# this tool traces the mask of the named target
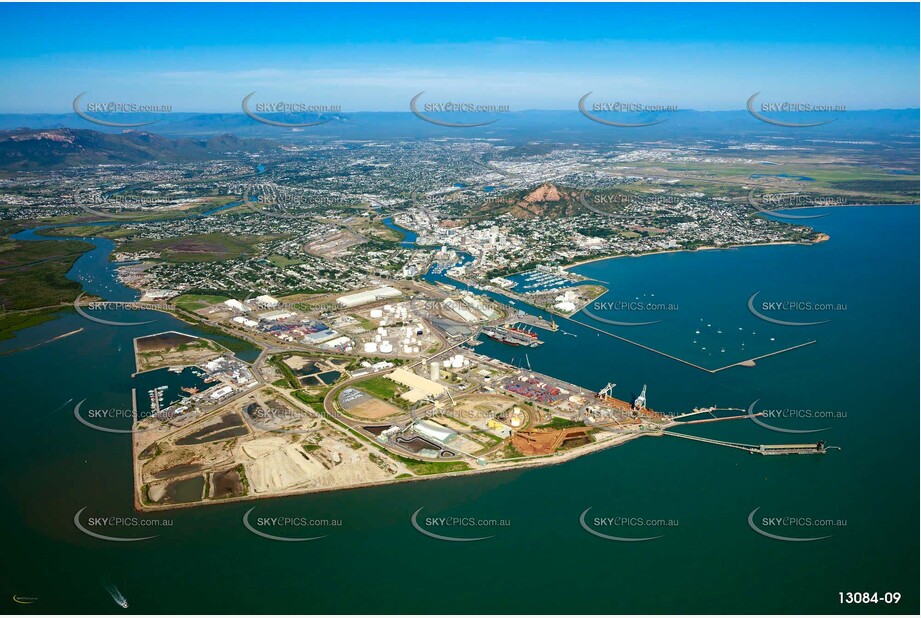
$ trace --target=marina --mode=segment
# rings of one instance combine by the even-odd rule
[[[689,366],[704,372],[713,374],[721,372],[734,367],[754,367],[757,361],[789,352],[815,344],[817,340],[811,340],[782,349],[713,369],[710,369],[663,351],[615,334],[605,330],[575,319],[562,317],[563,318],[602,334],[654,353],[672,360]]]

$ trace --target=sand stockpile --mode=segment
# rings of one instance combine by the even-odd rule
[[[259,439],[252,440],[243,444],[242,449],[246,455],[254,459],[258,459],[274,452],[288,444],[288,440],[282,437],[268,437]]]
[[[288,444],[281,438],[283,444],[273,449],[267,444],[258,445],[254,452],[263,453],[251,463],[246,466],[247,475],[254,493],[262,493],[286,489],[303,483],[325,472],[325,466],[309,458],[300,446],[296,444]],[[243,448],[250,455],[252,443]],[[265,440],[275,440],[273,437]]]
[[[346,485],[355,485],[388,478],[388,474],[383,471],[375,464],[366,457],[360,456],[352,460],[351,458],[314,479],[310,482],[309,487],[333,487]]]

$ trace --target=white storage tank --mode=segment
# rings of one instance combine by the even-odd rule
[[[364,352],[369,353],[373,353],[377,352],[378,347],[376,342],[368,342],[364,343]]]

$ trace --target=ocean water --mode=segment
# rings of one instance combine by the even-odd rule
[[[615,394],[625,399],[647,385],[649,407],[673,413],[699,406],[748,407],[835,412],[835,418],[776,418],[769,423],[785,429],[829,428],[819,433],[791,434],[772,431],[745,420],[685,427],[686,433],[753,444],[825,441],[842,449],[824,455],[769,457],[671,437],[643,438],[557,466],[175,511],[153,515],[171,526],[123,528],[127,536],[159,536],[140,542],[110,542],[83,535],[73,517],[133,517],[130,438],[90,430],[73,419],[73,405],[130,408],[133,337],[170,329],[198,333],[162,313],[130,312],[130,319],[156,319],[155,324],[115,329],[71,314],[21,333],[9,349],[84,327],[77,335],[1,358],[5,421],[0,444],[4,467],[0,482],[5,556],[0,572],[2,592],[39,599],[29,606],[10,604],[10,612],[496,613],[664,613],[681,612],[914,613],[918,612],[919,422],[917,207],[836,208],[813,224],[832,238],[816,246],[774,246],[617,259],[583,265],[578,272],[609,283],[609,299],[642,299],[677,305],[677,309],[658,311],[594,311],[604,318],[659,322],[646,326],[614,326],[579,314],[576,319],[711,369],[810,340],[815,344],[718,373],[702,371],[564,320],[542,347],[525,351],[487,340],[478,350],[594,389],[616,382]],[[334,527],[275,529],[278,534],[326,537],[299,543],[271,541],[248,532],[242,518],[252,508],[252,516],[304,517],[342,522]],[[834,312],[765,312],[788,321],[830,321],[816,326],[780,326],[753,316],[746,302],[757,291],[759,301],[815,301],[847,306]],[[900,592],[899,604],[840,605],[838,592]],[[502,520],[509,525],[431,527],[424,518],[439,516]],[[475,542],[445,542],[423,535],[412,526],[410,517],[421,508],[420,525],[445,535],[491,538]],[[106,262],[77,261],[74,274],[105,281]],[[608,535],[660,539],[619,543],[593,536],[578,521],[588,508],[587,525]],[[754,532],[747,519],[756,508],[755,525],[780,536],[825,539],[809,542],[777,541]],[[117,606],[104,586],[111,580],[130,602],[128,611]],[[595,517],[643,520],[643,525],[604,526]],[[773,526],[765,517],[792,518],[795,525]],[[713,346],[692,343],[699,328]]]

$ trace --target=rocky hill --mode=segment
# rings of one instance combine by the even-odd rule
[[[0,169],[12,171],[26,171],[101,164],[135,164],[153,161],[173,163],[190,162],[221,158],[233,152],[251,152],[275,150],[279,147],[276,142],[264,139],[241,139],[231,135],[218,135],[202,139],[174,139],[143,131],[127,131],[120,133],[104,133],[91,130],[61,128],[44,130],[20,129],[0,132]]]

